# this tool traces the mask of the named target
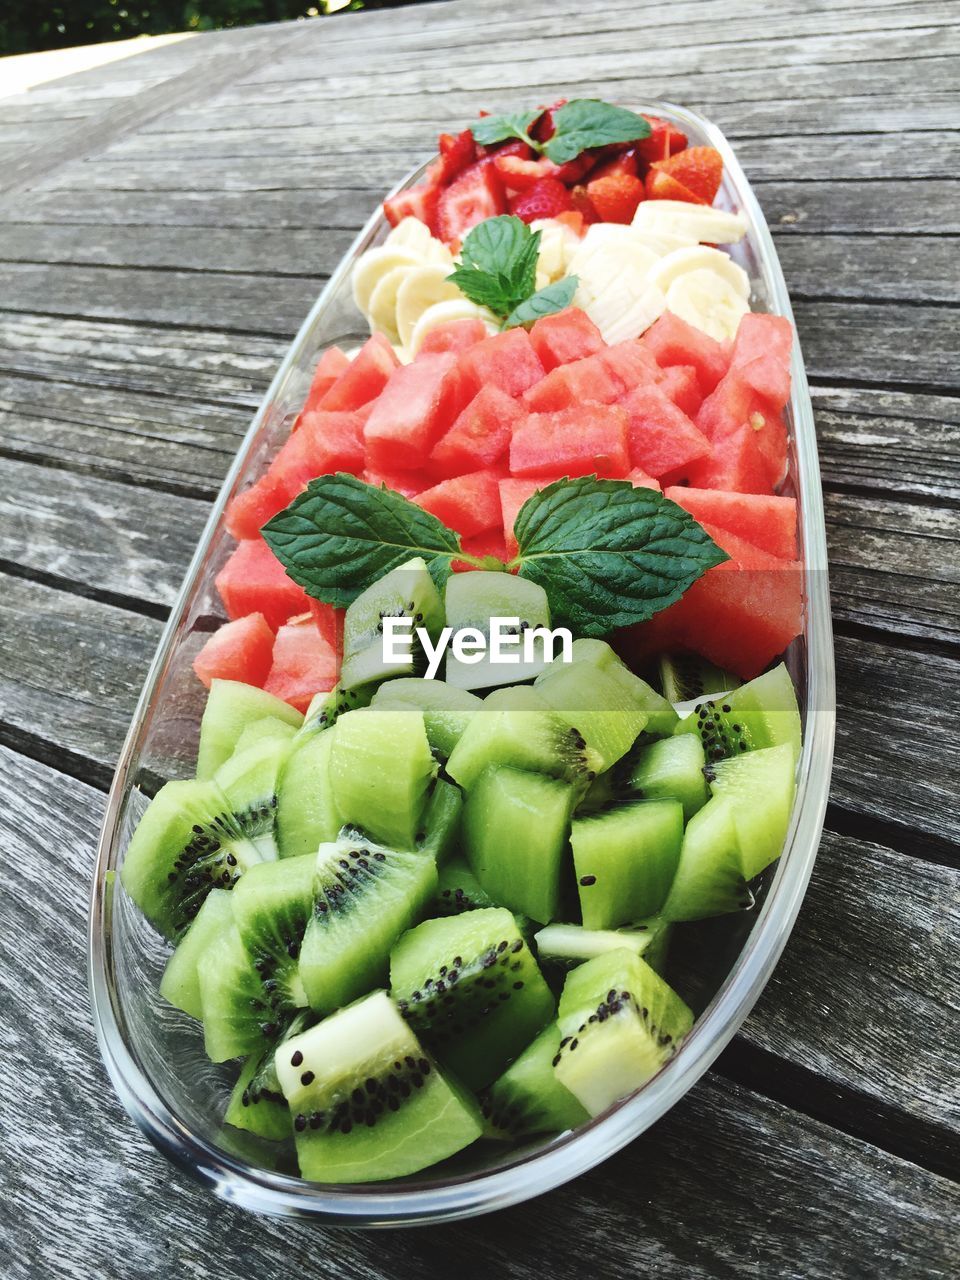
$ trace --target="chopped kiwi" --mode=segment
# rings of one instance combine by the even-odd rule
[[[279,1032],[289,1011],[278,991],[267,988],[236,926],[232,924],[217,935],[199,958],[197,967],[201,997],[205,1051],[212,1062],[220,1062],[254,1053],[262,1053]]]
[[[390,950],[402,932],[421,919],[437,891],[437,870],[433,859],[422,854],[394,850],[370,842],[360,832],[345,830],[337,841],[322,845],[316,857],[313,891],[314,905],[301,947],[300,974],[311,1007],[326,1013],[357,997],[386,978]]]
[[[683,833],[683,812],[679,802],[670,800],[623,803],[603,812],[575,818],[572,825],[571,838],[583,923],[590,929],[608,929],[640,920],[659,911],[667,895],[678,863]]]
[[[286,1041],[276,1057],[276,1073],[291,1110],[301,1175],[306,1179],[331,1183],[358,1183],[391,1179],[411,1174],[445,1159],[472,1143],[483,1129],[475,1101],[452,1081],[445,1079],[388,996],[382,990],[332,1015],[311,1029]]]
[[[546,594],[543,588],[529,580],[505,573],[480,570],[468,573],[450,575],[445,589],[445,607],[447,622],[455,634],[469,628],[476,631],[480,642],[473,661],[459,657],[448,649],[444,676],[450,685],[465,689],[481,689],[514,684],[528,680],[544,669],[546,662],[543,640],[536,636],[535,652],[530,662],[524,662],[523,637],[525,632],[539,628],[550,629],[550,612]],[[503,626],[504,646],[500,655],[491,654],[491,622],[493,618],[518,620]],[[506,634],[517,638],[506,642]]]
[[[414,557],[372,584],[348,606],[344,620],[344,654],[339,681],[344,689],[350,690],[389,678],[413,675],[424,666],[424,654],[415,634],[417,626],[425,628],[435,642],[444,624],[443,605],[425,561],[420,557]],[[409,660],[399,664],[386,662],[383,621],[385,617],[405,617],[412,621],[412,630],[396,634],[397,642],[409,635]],[[404,645],[397,643],[396,648],[402,652]]]
[[[448,761],[447,773],[468,792],[487,767],[510,766],[561,778],[585,790],[599,770],[600,761],[577,730],[573,728],[531,687],[520,686],[494,692],[484,700],[482,709],[472,719]]]
[[[445,860],[458,842],[463,805],[463,795],[455,785],[442,779],[437,779],[423,814],[421,827],[417,840],[417,852],[432,857],[439,865]]]
[[[666,699],[672,704],[681,703],[712,694],[722,693],[736,688],[741,682],[738,677],[719,668],[705,659],[690,653],[680,653],[672,655],[663,655],[659,661],[659,673],[661,688]]]
[[[783,663],[721,698],[704,700],[681,721],[676,730],[677,734],[695,734],[701,739],[708,760],[713,762],[747,752],[786,744],[790,745],[795,758],[799,755],[801,732],[800,720],[793,683]]]
[[[232,895],[234,921],[265,989],[280,1008],[289,1009],[305,1006],[308,1002],[299,971],[299,958],[304,934],[313,909],[316,855],[308,854],[254,867],[238,884]]]
[[[364,687],[347,690],[338,682],[330,691],[317,693],[308,706],[300,731],[300,736],[310,736],[333,726],[339,715],[369,705],[373,691],[373,687]]]
[[[121,880],[127,892],[153,924],[167,937],[178,941],[192,923],[211,888],[231,888],[242,872],[270,855],[263,839],[264,816],[259,803],[251,810],[236,811],[220,787],[211,781],[175,781],[166,783],[150,803],[133,834],[122,865]]]
[[[617,682],[630,696],[634,704],[647,718],[645,731],[651,735],[664,736],[673,732],[678,717],[670,702],[643,680],[634,674],[609,644],[602,640],[586,638],[580,638],[574,641],[572,648],[573,664],[584,663],[595,667]]]
[[[795,757],[793,744],[784,741],[781,745],[758,750],[713,764],[706,771],[713,796],[722,796],[730,802],[742,859],[743,873],[747,881],[751,880],[780,856],[788,829],[795,791]]]
[[[168,961],[159,988],[161,996],[175,1007],[197,1019],[203,1017],[198,972],[198,960],[216,936],[233,923],[232,894],[220,889],[213,889],[209,893],[192,923]]]
[[[335,839],[343,822],[334,800],[330,767],[333,739],[332,732],[321,732],[305,737],[297,743],[287,760],[281,776],[278,794],[277,833],[280,857],[284,858],[316,852],[320,844]]]
[[[562,862],[568,846],[570,816],[577,795],[570,783],[535,773],[505,766],[486,769],[469,791],[464,807],[463,832],[466,857],[478,880],[494,901],[545,924],[556,916],[560,899]]]
[[[485,891],[468,865],[461,857],[451,859],[438,870],[438,894],[430,909],[430,914],[437,917],[457,915],[463,912],[496,906],[495,902]]]
[[[579,799],[575,811],[578,816],[589,813],[600,812],[624,797],[623,790],[618,784],[618,771],[614,770],[599,774]]]
[[[397,848],[413,849],[437,766],[429,748],[422,712],[411,710],[382,710],[371,707],[342,715],[334,726],[330,770],[334,802],[344,823],[367,830],[371,837]]]
[[[303,716],[286,702],[256,687],[233,681],[213,679],[201,722],[197,766],[197,778],[209,779],[234,753],[238,739],[245,728],[253,722],[269,717],[276,718],[298,729],[302,723]]]
[[[240,821],[248,837],[265,859],[272,860],[278,856],[276,832],[279,780],[291,750],[291,742],[275,738],[267,738],[244,751],[236,753],[220,767],[214,777]]]
[[[613,950],[626,949],[641,957],[659,973],[663,969],[670,932],[670,923],[663,916],[652,916],[646,920],[615,930],[593,930],[580,925],[558,923],[549,925],[538,931],[534,938],[539,962],[544,969],[553,968],[566,972],[589,960]]]
[[[300,1034],[316,1022],[315,1014],[305,1011],[293,1016],[280,1037],[261,1054],[250,1055],[244,1065],[230,1098],[224,1118],[226,1123],[270,1141],[284,1141],[293,1135],[293,1118],[279,1082],[276,1070],[276,1057],[289,1039]]]
[[[300,732],[294,725],[275,716],[267,716],[262,719],[254,721],[245,726],[235,744],[234,753],[240,754],[266,740],[279,740],[289,742]]]
[[[707,761],[699,735],[680,734],[643,745],[626,761],[621,777],[621,785],[624,793],[640,799],[674,799],[681,803],[686,822],[708,801],[708,792],[703,770]]]
[[[484,1123],[484,1137],[509,1141],[545,1133],[557,1133],[574,1128],[589,1118],[587,1111],[557,1078],[552,1063],[559,1050],[561,1035],[557,1023],[550,1023],[516,1060],[479,1098]]]
[[[685,830],[676,872],[662,911],[664,918],[673,921],[691,921],[748,909],[753,906],[753,898],[745,879],[731,802],[721,797],[714,797],[690,819]]]
[[[694,1022],[691,1010],[651,967],[630,950],[613,950],[584,963],[569,974],[560,1000],[557,1021],[562,1039],[552,1063],[558,1080],[574,1095],[592,1116],[646,1084],[674,1054]]]
[[[501,908],[472,910],[449,918],[429,920],[403,935],[390,955],[391,992],[406,1020],[429,1048],[469,1087],[479,1087],[492,1081],[553,1015],[554,1000],[510,912]]]
[[[466,690],[440,681],[421,678],[400,678],[388,681],[379,687],[372,704],[376,709],[419,709],[423,714],[423,723],[431,749],[442,759],[447,759],[467,726],[474,712],[483,707],[480,698]]]
[[[537,691],[584,739],[588,748],[595,752],[599,763],[598,772],[605,772],[627,753],[647,724],[648,717],[624,685],[608,672],[588,662],[575,662],[569,665],[554,665],[538,677],[535,686]]]

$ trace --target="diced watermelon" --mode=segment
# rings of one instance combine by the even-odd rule
[[[331,346],[320,356],[304,405],[304,413],[317,408],[321,399],[339,378],[350,367],[350,360],[338,346]]]
[[[553,412],[589,402],[609,405],[623,394],[623,381],[603,363],[603,352],[557,367],[526,391],[522,400],[529,409],[538,412]]]
[[[408,498],[412,498],[432,485],[432,481],[422,471],[386,471],[379,469],[366,468],[361,474],[362,481],[377,487],[383,486]]]
[[[439,476],[450,477],[469,471],[490,467],[506,458],[513,427],[523,414],[522,408],[507,393],[492,384],[482,388],[462,411],[449,430],[434,447],[429,460],[430,469]]]
[[[326,410],[351,410],[359,408],[374,399],[382,390],[391,374],[399,366],[399,361],[390,343],[383,334],[378,333],[371,336],[340,376],[320,399],[316,407]]]
[[[443,481],[418,495],[415,500],[417,504],[464,537],[470,537],[501,526],[502,518],[497,474],[491,470],[483,470]]]
[[[658,385],[637,386],[619,402],[628,415],[628,437],[631,463],[658,479],[667,474],[675,475],[689,467],[692,462],[710,453],[710,443],[691,420],[666,396]]]
[[[475,395],[483,386],[492,385],[516,398],[544,377],[544,368],[524,328],[516,327],[488,337],[462,354],[460,358],[460,366],[466,383]]]
[[[192,669],[208,689],[213,679],[225,679],[262,687],[271,667],[274,636],[262,613],[256,612],[224,624],[208,638],[194,660]]]
[[[268,472],[259,478],[252,486],[236,495],[227,505],[224,518],[225,525],[229,533],[239,540],[258,538],[263,525],[274,515],[288,505],[287,489],[283,478]]]
[[[676,365],[688,365],[696,368],[702,394],[709,395],[727,371],[729,356],[722,344],[707,334],[699,330],[671,312],[666,310],[644,334],[641,341],[653,354],[658,364],[664,368]]]
[[[597,357],[619,382],[623,392],[627,392],[638,386],[646,386],[658,381],[662,375],[656,361],[649,351],[636,340],[632,339],[614,344],[601,353]]]
[[[793,340],[793,331],[790,322],[783,317],[760,313],[748,313],[740,320],[729,366],[751,390],[780,410],[789,399],[791,382],[790,363]]]
[[[409,365],[397,367],[376,402],[364,428],[368,465],[376,469],[413,469],[421,466],[443,432],[450,427],[466,402],[463,378],[455,354],[447,352],[428,356]]]
[[[624,477],[631,467],[627,444],[627,413],[618,406],[586,403],[575,408],[560,410],[551,413],[531,414],[515,426],[510,447],[510,470],[514,476],[573,476],[593,474],[608,477]]]
[[[515,554],[516,548],[510,553],[501,530],[498,527],[462,540],[463,551],[473,556],[482,557],[491,556],[505,562]],[[479,567],[461,560],[453,560],[451,566],[454,572],[469,571]]]
[[[530,330],[530,340],[544,368],[548,372],[558,366],[588,357],[602,350],[605,343],[600,331],[583,310],[577,307],[569,307],[563,311],[543,317],[536,321]]]
[[[783,421],[773,406],[742,380],[737,369],[731,368],[714,391],[703,403],[696,419],[697,425],[712,442],[717,481],[712,468],[688,477],[691,483],[702,488],[738,488],[747,483],[746,492],[771,492],[781,481],[786,470],[787,436]],[[721,478],[732,473],[740,477],[736,485],[728,483]],[[734,437],[738,440],[735,448],[725,442]]]
[[[634,487],[645,487],[660,491],[661,486],[658,480],[650,476],[641,468],[633,468],[628,474],[626,478],[630,480]]]
[[[271,628],[276,629],[294,615],[309,609],[309,599],[303,589],[289,578],[280,562],[263,539],[258,537],[240,542],[216,578],[216,586],[229,618],[236,619],[258,611],[262,613]]]
[[[338,674],[336,654],[333,648],[320,634],[309,613],[292,620],[279,628],[274,645],[272,665],[263,686],[266,691],[286,701],[302,712],[306,711],[314,695],[318,692],[330,690],[336,682]]]
[[[480,318],[465,318],[438,325],[427,333],[419,350],[417,359],[426,355],[449,351],[462,352],[482,341],[488,336],[488,330]]]
[[[695,418],[703,399],[696,369],[688,365],[675,365],[663,369],[658,384],[661,390],[691,419]]]
[[[514,533],[514,524],[520,509],[529,497],[538,490],[546,486],[550,481],[541,479],[527,479],[506,478],[499,480],[499,488],[503,530],[507,550],[510,557],[517,554],[518,546]]]
[[[772,494],[779,479],[758,444],[757,435],[751,426],[747,425],[712,444],[710,454],[689,465],[686,476],[691,486],[703,489],[725,490],[745,493]]]
[[[797,521],[796,500],[791,497],[782,497],[684,487],[672,487],[665,490],[665,496],[685,509],[700,523],[712,525],[740,538],[771,555],[785,559],[794,559],[797,554]]]
[[[339,658],[342,654],[343,640],[343,628],[345,612],[344,608],[338,608],[310,597],[310,610],[317,630],[326,643],[331,646]]]

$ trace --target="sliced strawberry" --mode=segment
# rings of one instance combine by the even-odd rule
[[[639,204],[644,197],[644,184],[641,179],[628,173],[620,173],[598,178],[591,178],[586,187],[587,194],[600,220],[604,222],[627,224],[631,222]]]
[[[480,160],[471,165],[460,174],[451,185],[440,193],[437,220],[440,237],[447,242],[464,237],[476,225],[487,218],[507,212],[505,194],[502,183],[493,164],[488,160]]]
[[[538,181],[546,177],[554,178],[570,186],[582,177],[588,166],[588,159],[581,157],[559,166],[545,157],[537,159],[525,159],[515,155],[505,155],[499,152],[494,158],[494,163],[506,187],[513,191],[527,191]]]
[[[592,171],[590,177],[590,183],[611,176],[629,175],[636,177],[638,171],[636,154],[632,148],[619,152],[612,158],[597,165]]]
[[[662,160],[684,149],[687,144],[687,137],[678,129],[661,118],[653,116],[644,116],[652,128],[648,138],[635,142],[632,146],[639,160],[647,163]]]
[[[567,98],[562,98],[543,110],[542,114],[530,129],[530,134],[540,142],[544,142],[553,136],[556,130],[554,119],[554,113],[568,102]]]
[[[440,194],[438,187],[428,183],[411,188],[386,199],[383,203],[384,214],[392,226],[396,226],[406,217],[415,217],[428,226],[433,234],[437,233],[438,219],[438,205]]]
[[[660,199],[680,201],[697,204],[705,204],[709,203],[671,175],[655,168],[651,167],[646,179],[646,194],[648,199]]]
[[[573,208],[570,193],[563,183],[553,176],[539,179],[530,189],[512,198],[509,203],[510,213],[529,223],[539,219],[550,218]]]
[[[441,163],[439,174],[440,185],[447,186],[464,170],[476,160],[476,145],[471,131],[467,128],[457,135],[441,134],[438,140],[438,146]]]
[[[665,160],[654,162],[650,169],[671,176],[706,203],[712,204],[721,184],[723,168],[721,154],[714,148],[706,146],[688,148]]]
[[[556,215],[556,221],[567,225],[577,236],[582,238],[585,232],[586,221],[584,215],[580,212],[576,210],[572,210]]]
[[[585,224],[589,225],[598,221],[598,216],[585,187],[579,185],[572,188],[570,195],[572,209],[580,214]]]

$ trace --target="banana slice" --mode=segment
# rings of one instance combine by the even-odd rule
[[[416,266],[421,260],[418,254],[407,248],[384,245],[366,252],[358,260],[354,268],[352,278],[353,297],[358,308],[364,315],[368,314],[370,298],[379,280],[388,272],[399,266]]]
[[[457,286],[447,279],[450,273],[449,267],[444,265],[421,265],[408,272],[398,289],[396,301],[396,326],[402,345],[409,348],[415,324],[426,309],[439,302],[464,298]]]
[[[599,244],[586,239],[571,259],[568,268],[569,273],[577,276],[579,281],[576,297],[577,305],[584,307],[590,302],[603,299],[607,294],[616,291],[618,285],[625,285],[637,296],[645,290],[647,276],[660,260],[652,250],[627,238],[601,239]]]
[[[538,273],[542,273],[545,277],[543,284],[538,283],[538,288],[561,278],[566,274],[570,259],[580,246],[581,240],[572,229],[553,219],[540,219],[530,223],[531,230],[540,232],[541,236],[538,259]]]
[[[413,328],[407,347],[410,356],[414,357],[419,351],[427,334],[440,325],[463,319],[481,319],[491,334],[497,332],[499,327],[493,314],[462,296],[458,298],[437,302],[425,309],[420,315]]]
[[[423,254],[423,262],[429,264],[437,264],[452,267],[454,259],[447,245],[438,239],[431,237],[428,245]]]
[[[679,201],[661,200],[644,200],[638,206],[632,225],[636,228],[658,235],[662,233],[685,236],[693,240],[710,244],[735,243],[742,239],[747,229],[745,216],[708,206],[703,206]]]
[[[419,256],[425,256],[429,250],[431,242],[434,238],[426,224],[416,217],[408,216],[400,221],[387,235],[385,245],[396,248],[408,248]]]
[[[668,310],[720,341],[735,338],[741,317],[749,311],[748,301],[729,280],[710,267],[701,267],[694,270],[685,272],[672,281],[666,291],[666,306]]]
[[[379,278],[369,298],[367,316],[371,332],[382,332],[394,343],[399,341],[396,319],[397,294],[400,286],[410,272],[418,268],[405,264],[392,268]]]
[[[677,249],[660,259],[649,275],[649,281],[666,292],[674,280],[689,272],[704,269],[712,270],[728,282],[743,298],[748,299],[750,294],[750,282],[746,272],[723,251],[699,245]]]
[[[610,344],[641,336],[665,310],[667,304],[663,292],[632,273],[627,273],[623,278],[614,282],[604,294],[589,301],[584,305],[580,303],[579,292],[576,299],[599,329],[605,341]]]

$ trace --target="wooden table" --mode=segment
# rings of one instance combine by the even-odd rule
[[[944,0],[847,0],[689,0],[682,2],[460,1],[198,37],[0,101],[0,587],[3,855],[0,865],[0,1184],[0,1269],[9,1280],[32,1278],[457,1277],[943,1277],[957,1273],[957,921],[960,412],[956,311],[960,206],[956,10]],[[817,411],[832,558],[840,712],[835,784],[819,861],[795,934],[765,996],[717,1067],[654,1130],[590,1175],[533,1203],[460,1226],[366,1235],[252,1218],[213,1200],[161,1158],[128,1122],[106,1080],[90,1028],[84,961],[88,883],[105,791],[146,667],[213,496],[271,374],[322,282],[385,187],[431,150],[437,128],[463,124],[480,108],[518,107],[566,93],[632,100],[661,96],[705,111],[732,137],[772,224],[797,311]]]

